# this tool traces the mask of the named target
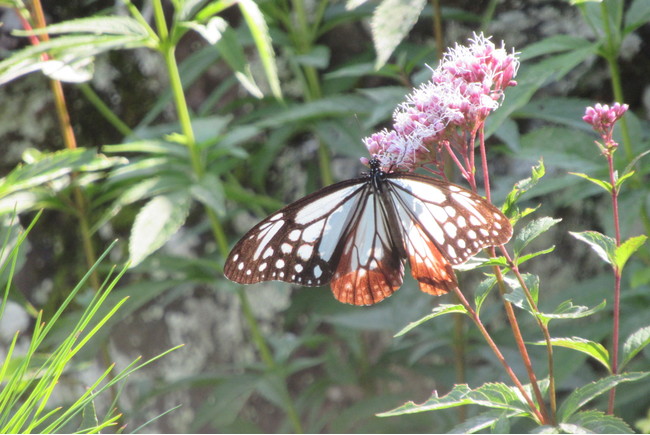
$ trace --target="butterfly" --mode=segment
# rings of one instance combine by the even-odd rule
[[[372,305],[391,295],[402,285],[405,260],[409,261],[411,272],[423,292],[440,296],[458,287],[452,266],[461,264],[485,247],[505,244],[512,237],[512,226],[502,212],[479,195],[451,183],[415,173],[382,171],[380,162],[374,158],[369,161],[370,171],[357,178],[340,182],[321,189],[282,208],[253,227],[231,250],[224,267],[225,276],[236,283],[247,284],[276,280],[307,286],[321,286],[329,283],[336,299],[342,302],[357,305]]]

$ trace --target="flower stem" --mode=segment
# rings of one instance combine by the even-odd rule
[[[617,265],[613,265],[613,269],[615,281],[614,294],[613,320],[612,343],[611,362],[612,374],[618,374],[618,366],[620,311],[621,273]],[[616,177],[613,160],[613,150],[606,154],[608,162],[610,181],[612,187],[611,193],[615,233],[616,247],[620,246],[621,242],[618,202],[618,188],[616,185]],[[613,415],[615,402],[616,389],[615,387],[610,390],[608,408],[608,413]]]
[[[497,358],[504,368],[507,374],[512,380],[524,399],[530,407],[531,414],[533,414],[540,424],[548,424],[548,422],[540,412],[510,366],[505,359],[503,355],[485,327],[476,312],[471,306],[458,287],[454,287],[454,291],[456,295],[469,314],[475,324],[494,353]]]

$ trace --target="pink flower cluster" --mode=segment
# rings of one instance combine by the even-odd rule
[[[484,122],[488,114],[500,105],[505,88],[516,84],[513,80],[519,65],[515,53],[508,54],[504,48],[497,48],[489,39],[480,34],[471,39],[468,46],[457,45],[445,54],[438,67],[432,71],[432,79],[414,90],[393,114],[394,126],[392,130],[383,130],[363,140],[371,156],[380,160],[383,170],[413,170],[416,166],[430,163],[439,164],[435,151],[454,148],[467,160],[468,149],[472,151],[477,130]],[[368,158],[361,161],[367,164]],[[432,151],[431,146],[438,146]]]
[[[615,123],[622,117],[629,107],[627,104],[621,104],[617,102],[612,105],[611,109],[608,105],[602,105],[598,103],[593,107],[587,107],[584,115],[582,119],[586,122],[591,125],[594,130],[601,136],[606,143],[612,143],[612,134]]]

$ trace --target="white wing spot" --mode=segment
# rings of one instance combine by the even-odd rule
[[[457,186],[453,185],[449,185],[448,188],[451,191],[455,192],[459,192],[462,190]]]
[[[299,273],[301,273],[303,270],[303,266],[300,264],[296,264],[294,267],[295,271]]]
[[[237,265],[238,270],[243,270],[244,266],[244,263],[242,262],[240,262],[238,266]]]
[[[250,269],[246,271],[246,275],[250,276],[252,273],[252,272]]]
[[[486,237],[489,236],[490,233],[486,230],[484,228],[480,228],[479,230],[482,235]]]
[[[284,267],[285,265],[285,263],[283,259],[278,259],[275,264],[276,268],[280,269]]]
[[[280,278],[283,278],[285,274],[284,273],[283,271],[280,271],[278,275]]]
[[[232,262],[236,262],[239,257],[239,254],[235,254],[232,259]]]
[[[455,225],[451,222],[446,222],[443,227],[445,231],[451,238],[455,238],[457,234],[457,229]]]
[[[444,209],[448,216],[453,218],[457,214],[456,209],[451,206],[445,206]]]
[[[266,269],[267,265],[267,263],[263,263],[258,267],[258,271],[262,272],[263,271]]]
[[[457,256],[456,251],[451,245],[448,245],[447,248],[448,254],[451,256],[449,257],[455,258]]]
[[[285,254],[290,254],[292,251],[293,246],[287,243],[283,243],[281,246],[281,251]]]
[[[462,239],[458,239],[457,242],[457,246],[462,249],[464,249],[466,246],[466,244],[464,240]]]
[[[476,226],[480,226],[480,221],[473,215],[472,214],[469,218],[469,222],[473,225]]]
[[[302,237],[303,241],[310,243],[316,241],[320,236],[322,232],[325,222],[323,219],[307,227],[304,231]]]
[[[318,279],[322,274],[322,270],[319,265],[316,265],[313,270],[313,274],[316,279]],[[311,283],[311,280],[308,282]]]
[[[467,226],[467,223],[464,217],[462,216],[460,216],[457,220],[456,222],[458,226],[458,227],[463,228]]]
[[[264,260],[265,259],[273,255],[274,251],[271,247],[268,247],[264,253],[263,256]]]
[[[299,258],[305,261],[308,261],[311,256],[313,252],[313,246],[305,244],[306,245],[299,246],[301,247],[297,250],[297,254]]]
[[[270,221],[274,221],[279,219],[283,217],[283,213],[277,213],[277,214],[269,218]]]
[[[493,222],[494,229],[495,228],[499,230],[503,228],[502,227],[500,223],[498,222]]]
[[[293,241],[297,241],[300,237],[301,232],[300,231],[296,229],[291,231],[288,236],[289,240]]]
[[[470,239],[476,239],[477,237],[477,235],[475,231],[470,229],[470,230],[467,231],[467,234]],[[476,246],[476,243],[475,244]]]

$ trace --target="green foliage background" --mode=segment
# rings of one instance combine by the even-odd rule
[[[619,137],[618,170],[632,164],[635,172],[620,195],[623,238],[649,232],[648,158],[636,158],[649,148],[647,114],[641,95],[650,73],[650,3],[645,0],[538,4],[515,9],[507,2],[442,2],[407,1],[353,2],[153,0],[142,5],[99,1],[44,4],[51,40],[32,47],[23,31],[7,41],[0,66],[2,178],[0,182],[0,217],[8,229],[15,209],[26,227],[37,210],[45,211],[28,239],[31,251],[20,258],[9,298],[32,314],[42,307],[44,319],[50,318],[102,251],[117,239],[111,261],[131,266],[105,302],[123,305],[99,332],[97,343],[84,349],[83,361],[104,370],[110,362],[131,361],[139,355],[151,358],[180,343],[186,345],[133,375],[116,402],[127,432],[152,418],[151,431],[279,432],[441,432],[472,429],[464,424],[481,413],[478,406],[380,418],[375,416],[409,402],[431,402],[433,389],[441,395],[488,383],[509,381],[475,328],[447,317],[431,320],[398,337],[394,335],[441,304],[454,304],[454,299],[424,296],[410,280],[390,299],[367,309],[338,304],[327,289],[294,288],[271,282],[244,289],[220,274],[229,246],[262,217],[286,203],[331,182],[356,176],[362,169],[357,159],[366,154],[360,139],[386,125],[394,109],[412,87],[426,80],[442,49],[481,30],[521,53],[521,69],[500,110],[487,123],[495,203],[502,204],[515,181],[530,176],[530,168],[542,158],[548,174],[520,200],[520,207],[541,207],[515,230],[544,215],[563,219],[547,225],[530,250],[555,249],[524,264],[525,271],[540,275],[539,310],[548,313],[569,299],[578,306],[597,307],[605,300],[608,308],[581,319],[553,321],[553,337],[579,337],[610,346],[612,277],[597,255],[568,234],[593,229],[613,235],[609,198],[596,186],[568,172],[606,178],[607,168],[588,125],[581,121],[585,106],[618,101],[631,104]],[[620,385],[616,412],[628,425],[603,420],[604,399],[595,399],[572,424],[609,431],[647,428],[648,380]],[[648,325],[650,252],[643,246],[628,262],[623,280],[622,338]],[[574,349],[555,348],[556,378],[560,398],[608,374],[603,366]],[[517,373],[524,373],[500,303],[490,294],[480,309],[482,318]],[[78,147],[72,150],[61,137],[47,77],[67,80],[63,87]],[[509,419],[508,409],[490,412],[493,432],[534,430],[529,422]],[[523,335],[530,343],[540,339],[533,317],[521,316]],[[629,361],[628,372],[649,370],[647,347]],[[482,275],[461,274],[461,289],[472,296]],[[541,347],[530,346],[534,365],[543,379],[546,356]],[[45,52],[72,65],[70,70],[52,69],[40,55]],[[61,385],[72,384],[85,365],[71,365]],[[88,287],[98,289],[99,277],[89,277]],[[442,29],[444,40],[435,40],[433,28]],[[1,3],[22,10],[20,1]],[[59,345],[54,333],[47,345]],[[552,18],[543,22],[539,8]],[[109,408],[111,399],[96,405]]]

